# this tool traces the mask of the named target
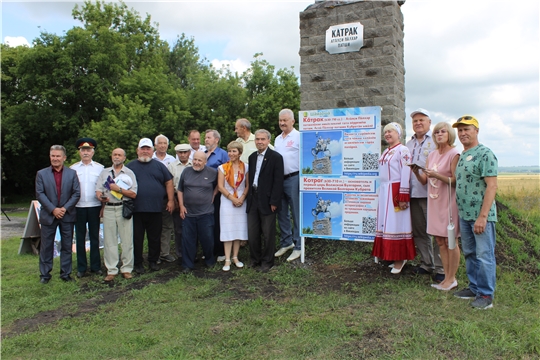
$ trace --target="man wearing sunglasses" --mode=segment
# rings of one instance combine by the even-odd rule
[[[487,309],[493,307],[492,303],[496,280],[496,270],[495,247],[496,238],[495,225],[497,221],[495,198],[497,187],[498,160],[492,151],[478,141],[479,125],[478,121],[474,116],[466,115],[457,120],[452,127],[457,128],[459,140],[463,144],[464,148],[456,168],[456,199],[460,219],[461,241],[466,264],[466,270],[469,281],[469,288],[456,292],[455,296],[464,299],[474,299],[470,306],[480,309]]]

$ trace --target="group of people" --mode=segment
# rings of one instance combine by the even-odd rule
[[[36,196],[41,205],[40,281],[45,284],[51,280],[54,241],[58,227],[60,230],[60,242],[61,280],[72,281],[71,245],[74,227],[77,256],[77,277],[81,278],[93,274],[102,275],[99,242],[100,216],[103,220],[103,262],[107,271],[104,281],[111,282],[120,274],[126,279],[131,279],[133,271],[140,274],[145,272],[143,253],[145,235],[148,243],[147,259],[149,270],[160,270],[160,263],[179,260],[185,274],[194,270],[198,246],[202,247],[202,259],[208,267],[214,266],[216,262],[224,262],[223,271],[230,271],[232,264],[238,268],[245,267],[238,257],[240,247],[247,242],[250,250],[250,266],[263,272],[269,271],[274,265],[274,259],[293,249],[286,261],[292,261],[300,258],[301,248],[299,227],[299,133],[294,127],[294,112],[284,108],[279,114],[279,125],[282,132],[271,146],[271,134],[264,128],[251,133],[251,123],[246,119],[238,119],[234,125],[238,139],[229,143],[226,151],[219,146],[221,137],[217,130],[205,130],[204,146],[200,144],[200,132],[194,129],[188,133],[188,144],[175,145],[176,157],[167,154],[170,139],[160,134],[153,141],[147,137],[139,140],[136,159],[125,165],[126,153],[122,148],[114,149],[111,154],[112,166],[106,168],[92,159],[97,147],[97,141],[91,138],[80,138],[76,143],[81,160],[68,168],[64,164],[67,158],[65,147],[54,144],[50,150],[51,166],[38,171],[36,178]],[[281,248],[275,252],[276,220],[280,222]],[[90,260],[88,264],[86,249],[87,233],[89,238]],[[172,236],[176,247],[170,249]]]
[[[420,108],[411,113],[414,134],[405,147],[400,141],[404,129],[397,123],[393,122],[386,125],[383,130],[385,140],[388,146],[379,159],[381,185],[379,191],[379,203],[377,211],[377,228],[372,254],[376,260],[381,259],[390,262],[391,274],[399,274],[408,260],[413,260],[418,252],[420,256],[420,265],[412,270],[417,274],[433,274],[434,288],[443,291],[449,291],[458,287],[456,276],[460,260],[460,247],[454,242],[460,237],[470,286],[454,293],[456,297],[475,300],[471,304],[474,308],[485,309],[492,307],[495,284],[496,265],[494,248],[496,239],[495,224],[497,220],[495,201],[498,165],[496,157],[490,149],[478,142],[479,124],[475,117],[468,115],[460,117],[453,125],[443,122],[436,124],[431,132],[431,117],[427,110]],[[457,128],[457,136],[465,149],[461,154],[454,146]],[[433,247],[432,236],[437,245]]]
[[[230,271],[231,266],[245,267],[238,257],[240,247],[248,241],[250,266],[265,273],[274,266],[274,259],[292,250],[287,262],[299,259],[301,252],[299,225],[299,166],[300,134],[294,127],[294,112],[284,108],[279,114],[280,133],[271,146],[271,134],[263,128],[251,133],[251,123],[246,119],[238,119],[235,124],[236,140],[229,143],[226,151],[219,146],[221,137],[217,130],[205,130],[204,146],[200,144],[200,132],[194,129],[188,133],[189,144],[175,145],[176,158],[168,154],[169,138],[159,134],[153,142],[147,137],[139,141],[136,159],[125,165],[126,152],[119,148],[112,151],[112,167],[105,168],[91,159],[98,144],[93,138],[82,138],[77,141],[81,161],[68,168],[64,166],[66,155],[64,146],[55,145],[50,148],[51,166],[39,171],[36,178],[36,194],[41,206],[41,243],[40,260],[41,282],[46,284],[51,277],[54,237],[58,226],[61,234],[61,279],[71,281],[71,241],[75,224],[77,259],[77,278],[91,273],[102,274],[99,247],[99,223],[102,216],[104,229],[104,263],[108,273],[103,280],[110,282],[120,273],[126,279],[132,278],[132,272],[145,273],[143,249],[145,234],[148,242],[148,267],[157,272],[162,261],[172,262],[179,258],[184,273],[194,270],[199,243],[205,265],[211,268],[217,262],[224,262],[223,271]],[[456,293],[459,298],[474,298],[472,305],[478,308],[491,308],[495,284],[495,233],[496,211],[494,199],[497,186],[497,160],[492,151],[478,142],[479,122],[471,115],[462,116],[451,126],[445,122],[437,123],[432,131],[429,111],[420,108],[411,114],[414,134],[405,147],[401,142],[404,129],[397,123],[388,123],[382,131],[388,146],[379,159],[381,184],[373,256],[390,262],[391,273],[399,275],[408,260],[420,253],[420,265],[412,270],[417,274],[433,274],[436,290],[447,291],[457,288],[456,274],[460,259],[460,247],[448,241],[449,225],[454,225],[453,234],[461,239],[470,286]],[[275,250],[276,219],[280,228],[280,250]],[[85,248],[87,229],[90,241],[90,266],[87,261]],[[454,146],[456,136],[455,127],[464,150],[460,155]],[[133,201],[132,216],[124,211],[129,199]],[[171,239],[174,235],[176,258],[171,252]],[[121,256],[118,252],[118,236],[121,243]]]

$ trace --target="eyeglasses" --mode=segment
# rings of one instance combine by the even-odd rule
[[[447,133],[447,130],[445,129],[440,129],[442,130],[438,130],[434,132],[435,135],[440,134],[438,133],[443,134]]]
[[[457,122],[461,122],[463,120],[471,120],[476,119],[472,116],[462,116],[464,117],[460,117],[457,121]]]

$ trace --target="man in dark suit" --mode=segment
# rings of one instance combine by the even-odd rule
[[[247,200],[248,226],[248,238],[251,261],[251,266],[263,272],[267,272],[273,267],[276,237],[276,215],[281,205],[281,200],[283,193],[284,170],[282,155],[269,148],[271,135],[267,130],[262,129],[255,131],[255,143],[258,150],[249,156],[249,178],[250,184]]]
[[[60,145],[53,145],[50,149],[50,158],[51,166],[38,171],[36,177],[36,197],[41,205],[39,219],[41,226],[40,265],[40,283],[47,284],[51,278],[50,272],[52,272],[55,234],[58,227],[60,228],[61,244],[60,260],[61,264],[60,276],[63,281],[73,281],[70,275],[72,268],[72,245],[74,224],[76,220],[76,206],[80,197],[80,186],[76,171],[64,166],[66,158],[66,149]]]

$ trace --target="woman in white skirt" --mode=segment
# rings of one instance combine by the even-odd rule
[[[220,210],[220,240],[224,243],[225,263],[223,267],[223,271],[230,271],[231,261],[240,269],[245,265],[237,259],[241,241],[247,241],[248,237],[247,218],[245,198],[247,196],[249,184],[248,178],[248,165],[241,161],[240,157],[243,151],[243,147],[241,143],[234,141],[228,144],[227,149],[230,161],[218,167],[218,189],[222,195]],[[233,256],[231,259],[231,251]]]

